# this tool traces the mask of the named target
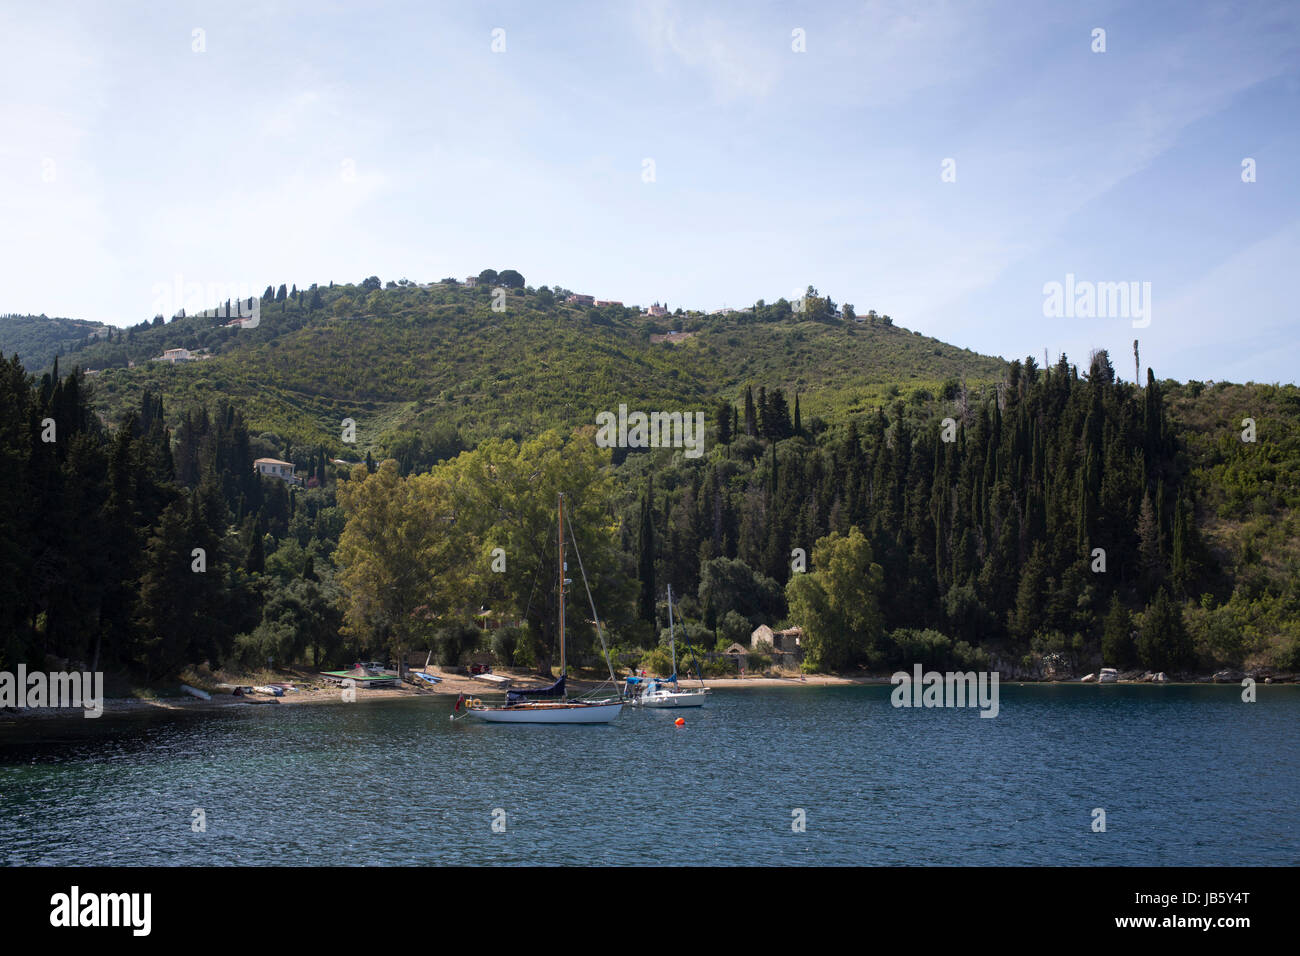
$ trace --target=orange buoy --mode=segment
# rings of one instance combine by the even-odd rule
[[[685,721],[683,717],[678,717],[675,721],[675,726],[681,727],[685,725]]]

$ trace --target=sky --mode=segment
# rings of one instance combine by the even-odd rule
[[[611,3],[328,2],[13,3],[0,1],[0,313],[44,313],[127,325],[182,307],[185,287],[257,295],[268,285],[463,277],[487,268],[520,270],[530,285],[556,285],[625,303],[707,310],[794,297],[811,284],[837,302],[889,314],[897,324],[982,353],[1055,362],[1062,352],[1085,368],[1091,349],[1107,348],[1121,377],[1133,378],[1132,341],[1159,378],[1297,383],[1300,342],[1300,2],[1000,3],[996,2],[718,3],[664,0]],[[1075,298],[1102,283],[1132,283],[1133,298]],[[1069,308],[1052,308],[1052,283],[1071,289]]]

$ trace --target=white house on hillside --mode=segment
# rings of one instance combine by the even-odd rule
[[[302,480],[294,475],[294,465],[288,462],[271,458],[259,458],[254,463],[254,467],[260,475],[277,478],[291,484],[301,484]]]

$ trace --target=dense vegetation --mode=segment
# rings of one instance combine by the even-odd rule
[[[48,369],[58,356],[86,347],[95,337],[109,334],[110,327],[97,322],[64,318],[10,314],[0,316],[0,355],[19,355],[24,364],[31,369]]]
[[[74,353],[76,366],[114,370],[30,378],[15,358],[0,369],[0,668],[56,656],[163,678],[192,663],[331,662],[428,647],[450,664],[477,646],[504,662],[549,669],[555,649],[553,510],[563,490],[605,632],[620,662],[665,668],[665,585],[678,595],[679,647],[687,669],[766,622],[804,625],[807,667],[835,669],[920,662],[1051,674],[1105,665],[1176,671],[1300,666],[1300,534],[1300,389],[1118,380],[1104,352],[1082,374],[1064,358],[1051,369],[968,356],[876,319],[860,326],[811,294],[799,313],[783,301],[728,316],[681,315],[652,320],[620,307],[562,307],[565,290],[532,289],[500,273],[508,308],[494,313],[490,287],[354,285],[267,294],[258,329],[214,328],[209,318],[150,322]],[[639,409],[707,409],[708,451],[599,449],[592,440],[594,412],[624,403]],[[595,665],[597,637],[573,563],[569,661]],[[253,472],[260,455],[293,460],[306,484],[293,488]],[[211,348],[216,357],[176,367],[145,361],[169,347]],[[671,327],[697,334],[677,345],[648,341]],[[356,445],[340,441],[340,419],[357,421]],[[485,610],[513,626],[479,631]]]
[[[230,327],[209,316],[154,317],[64,359],[92,370],[103,412],[109,422],[138,402],[144,389],[166,394],[173,409],[202,404],[218,393],[238,403],[251,429],[352,459],[419,437],[436,452],[453,453],[494,435],[523,439],[555,426],[567,431],[594,421],[595,413],[628,400],[647,408],[706,409],[719,397],[737,398],[748,381],[805,392],[805,415],[827,418],[861,413],[893,395],[938,391],[948,381],[988,382],[1001,377],[1005,363],[908,332],[873,314],[860,323],[836,314],[828,297],[808,296],[802,312],[783,299],[726,315],[643,316],[636,308],[566,305],[567,289],[450,284],[381,284],[373,278],[362,283],[302,290],[266,289],[257,328]],[[206,359],[174,365],[149,361],[170,347],[209,351]],[[351,448],[340,440],[343,419],[356,421],[356,443]],[[651,338],[673,330],[694,334],[678,343],[651,342]]]

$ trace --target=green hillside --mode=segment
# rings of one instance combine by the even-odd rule
[[[136,406],[145,388],[164,395],[171,409],[203,403],[217,393],[243,407],[252,432],[269,431],[300,444],[323,444],[341,452],[340,422],[347,417],[357,422],[357,449],[381,449],[402,432],[456,429],[469,446],[491,435],[528,436],[548,427],[591,423],[596,412],[624,402],[646,409],[711,409],[718,400],[735,401],[749,381],[800,393],[805,416],[841,418],[921,389],[933,395],[962,378],[973,383],[999,379],[1006,364],[888,324],[880,319],[860,323],[835,316],[828,299],[812,298],[802,315],[783,300],[727,315],[682,314],[651,319],[635,308],[574,306],[562,302],[566,290],[514,289],[504,298],[504,311],[494,311],[492,289],[443,283],[374,289],[375,279],[361,285],[342,285],[262,300],[260,324],[252,329],[222,327],[222,319],[196,317],[142,324],[77,353],[76,362],[96,373],[90,377],[102,413],[111,418],[123,408]],[[209,351],[203,360],[173,365],[149,360],[174,347]],[[651,337],[670,331],[691,333],[683,342],[652,342]]]
[[[0,354],[8,357],[17,353],[26,368],[40,372],[50,368],[56,356],[71,352],[87,344],[91,337],[106,334],[108,327],[101,323],[75,319],[13,314],[0,316]]]
[[[390,649],[435,647],[450,665],[479,637],[469,623],[484,603],[529,623],[491,653],[549,674],[551,612],[528,601],[538,561],[523,542],[543,541],[557,491],[585,501],[599,534],[582,545],[609,574],[596,595],[620,657],[660,671],[663,584],[674,583],[684,650],[702,657],[747,637],[760,622],[805,625],[809,667],[838,671],[921,662],[1031,676],[1081,674],[1105,665],[1189,675],[1248,668],[1283,679],[1300,667],[1300,388],[1253,385],[1119,381],[1105,351],[1081,369],[1062,355],[1054,367],[982,357],[893,326],[886,316],[860,323],[817,294],[723,315],[644,316],[637,308],[568,306],[565,290],[516,288],[507,295],[450,283],[382,287],[374,277],[357,286],[266,292],[255,328],[232,327],[209,315],[150,320],[65,356],[59,381],[7,361],[0,371],[1,540],[25,544],[0,551],[1,664],[51,653],[85,659],[101,656],[153,676],[196,662],[346,659]],[[704,410],[710,434],[705,455],[599,449],[577,427],[625,402],[631,410]],[[264,454],[294,462],[301,485],[258,476],[253,461]],[[503,540],[516,560],[498,578],[480,559]],[[196,540],[211,560],[199,589],[189,567]],[[193,350],[198,360],[174,364],[150,361],[172,347]],[[594,655],[594,632],[574,637],[577,659]],[[342,419],[355,419],[357,443],[342,443]],[[59,440],[47,441],[30,426],[48,420]],[[856,569],[845,576],[819,573],[832,564]],[[330,465],[337,455],[370,467]]]

